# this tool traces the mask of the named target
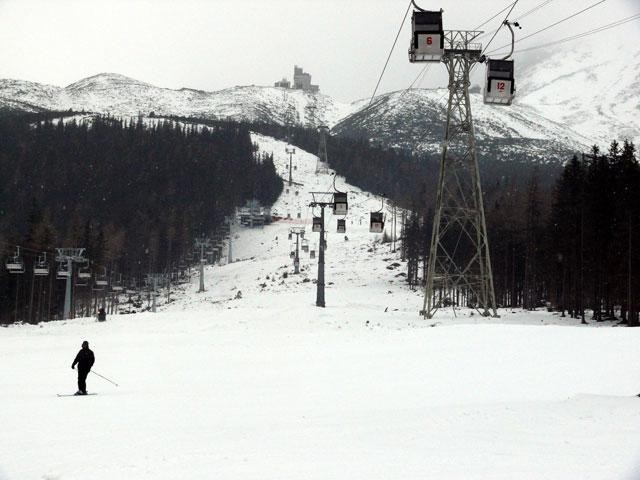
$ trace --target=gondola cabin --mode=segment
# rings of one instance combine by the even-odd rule
[[[333,203],[334,215],[346,215],[348,211],[348,207],[347,194],[342,192],[334,193]]]
[[[310,250],[309,254],[311,259],[315,259],[316,254],[315,250],[311,249],[313,250]]]
[[[323,229],[322,222],[322,218],[320,217],[313,217],[312,230],[314,232],[321,232]]]
[[[304,239],[303,239],[302,243],[301,248],[304,252],[308,252],[309,250],[309,244],[308,240]]]
[[[290,258],[295,259],[296,255],[296,252],[295,251],[291,251],[290,254]]]
[[[343,219],[338,219],[337,222],[337,233],[346,233],[346,221]]]
[[[511,105],[513,99],[515,95],[514,62],[511,60],[487,59],[486,80],[483,98],[485,104],[507,105]]]
[[[440,62],[444,54],[444,34],[442,18],[442,11],[414,11],[412,17],[412,36],[409,51],[409,59],[411,63],[420,62]]]
[[[384,219],[383,212],[370,212],[370,233],[382,233],[384,229]]]

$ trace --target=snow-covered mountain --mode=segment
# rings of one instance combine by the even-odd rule
[[[606,144],[615,138],[619,140],[626,138],[636,142],[640,141],[640,49],[637,42],[631,42],[624,36],[617,38],[607,37],[604,42],[600,36],[574,43],[566,43],[561,49],[542,55],[519,73],[517,106],[533,108],[543,116],[568,126],[590,138]]]
[[[439,154],[444,133],[448,95],[448,89],[411,89],[377,96],[370,107],[366,101],[356,112],[340,121],[333,129],[335,133],[368,138],[373,142],[378,142],[395,147]],[[472,108],[479,155],[492,154],[503,160],[513,159],[515,155],[524,155],[533,160],[547,160],[550,153],[560,155],[583,149],[590,143],[588,139],[559,123],[549,120],[530,108],[516,105],[507,108],[483,104],[482,93],[471,93]]]
[[[102,73],[76,82],[63,88],[39,83],[8,79],[0,80],[0,107],[30,111],[51,110],[65,110],[84,111],[123,116],[148,115],[152,112],[159,116],[181,116],[273,122],[283,124],[288,122],[307,125],[334,124],[351,111],[351,106],[337,101],[326,95],[272,87],[248,86],[239,86],[212,92],[183,88],[177,90],[159,87],[118,74]]]
[[[370,107],[367,100],[345,103],[323,94],[261,86],[239,86],[211,92],[184,88],[177,90],[159,87],[118,74],[102,73],[62,87],[10,79],[0,80],[0,109],[31,111],[50,110],[73,110],[120,116],[176,116],[244,120],[311,126],[326,124],[333,127],[333,133],[363,137],[380,144],[432,153],[440,152],[446,109],[447,91],[443,89],[412,89],[378,95]],[[509,108],[484,105],[479,91],[472,93],[472,106],[480,156],[486,155],[510,161],[515,157],[536,161],[551,157],[566,158],[568,153],[587,149],[593,142],[605,146],[614,138],[628,138],[640,144],[640,48],[626,43],[625,55],[611,55],[613,43],[596,40],[565,45],[554,54],[539,53],[537,58],[526,63],[516,57],[517,95],[514,104]]]

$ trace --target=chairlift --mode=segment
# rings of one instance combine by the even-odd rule
[[[413,63],[418,62],[440,62],[444,54],[444,34],[442,16],[442,10],[438,11],[430,11],[422,10],[414,4],[419,10],[414,10],[412,16],[412,36],[409,51],[409,61]]]
[[[515,95],[514,61],[505,59],[487,59],[486,79],[483,95],[484,104],[506,105],[505,106],[511,105],[513,99]]]
[[[39,276],[45,276],[49,275],[49,265],[46,259],[46,252],[41,256],[39,256],[34,266],[34,275]]]
[[[335,192],[333,195],[333,205],[334,215],[346,215],[348,211],[347,193],[341,192]]]
[[[320,217],[313,217],[312,230],[314,232],[321,232],[323,229],[323,225],[322,218]]]
[[[71,277],[71,271],[69,263],[65,261],[63,261],[59,263],[57,271],[57,278],[60,279],[66,279]]]
[[[9,273],[16,274],[22,274],[25,270],[24,261],[20,255],[20,247],[17,247],[16,252],[13,256],[8,259],[6,263],[6,267]]]
[[[337,233],[346,233],[346,221],[343,219],[338,219],[337,222]]]
[[[122,275],[118,273],[117,280],[112,281],[111,290],[114,292],[121,292],[125,289],[124,288],[122,284]]]
[[[90,271],[88,262],[87,262],[83,265],[85,266],[80,267],[78,271],[78,275],[77,275],[79,279],[87,280],[88,281],[91,277],[91,273]]]
[[[106,268],[105,267],[103,274],[96,275],[96,280],[95,278],[94,286],[100,288],[94,288],[97,290],[103,290],[108,284],[108,280]]]

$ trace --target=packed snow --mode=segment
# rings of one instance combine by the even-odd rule
[[[482,318],[465,309],[443,311],[432,320],[420,319],[421,293],[409,290],[404,281],[405,264],[378,235],[368,233],[368,211],[381,209],[382,200],[336,178],[335,187],[350,194],[346,236],[335,232],[335,218],[327,211],[328,247],[326,253],[327,308],[315,308],[316,262],[302,252],[301,273],[294,276],[287,233],[291,226],[306,227],[310,246],[317,248],[319,234],[310,232],[310,192],[332,190],[333,173],[315,175],[317,157],[297,148],[292,184],[274,206],[274,213],[293,217],[258,229],[235,227],[232,240],[233,263],[206,267],[206,293],[197,293],[197,276],[174,292],[172,302],[161,301],[158,313],[110,316],[105,323],[84,319],[0,328],[0,426],[0,480],[146,479],[437,479],[640,479],[640,381],[640,329],[583,326],[546,312],[500,311],[501,318]],[[95,371],[119,383],[117,387],[92,374],[87,387],[95,396],[58,398],[55,394],[75,392],[75,371],[68,368],[85,338],[96,355]],[[286,144],[262,135],[252,136],[261,151],[273,152],[279,174],[288,179]]]

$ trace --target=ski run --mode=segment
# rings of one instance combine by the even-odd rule
[[[274,215],[292,218],[254,229],[236,227],[233,236],[233,263],[206,267],[205,293],[197,293],[197,274],[154,313],[110,316],[104,324],[88,318],[0,328],[0,480],[212,479],[348,480],[419,479],[532,479],[640,479],[640,378],[636,369],[622,367],[640,364],[640,329],[613,328],[611,323],[583,326],[550,313],[500,310],[500,319],[482,318],[466,309],[441,311],[433,320],[421,320],[422,292],[410,290],[400,273],[405,270],[399,255],[368,230],[368,212],[381,209],[382,199],[335,178],[335,188],[348,192],[350,208],[346,234],[335,233],[336,219],[327,211],[326,309],[315,308],[316,259],[301,251],[301,274],[293,275],[288,228],[305,226],[310,248],[318,250],[318,234],[311,232],[310,192],[332,191],[334,178],[330,173],[315,175],[317,157],[298,148],[293,160],[293,181],[273,207]],[[117,387],[90,373],[87,398],[57,398],[55,394],[75,392],[75,372],[68,367],[85,338],[95,353],[97,371],[119,383]],[[280,176],[288,180],[286,143],[256,134],[252,138],[262,152],[273,153]]]

